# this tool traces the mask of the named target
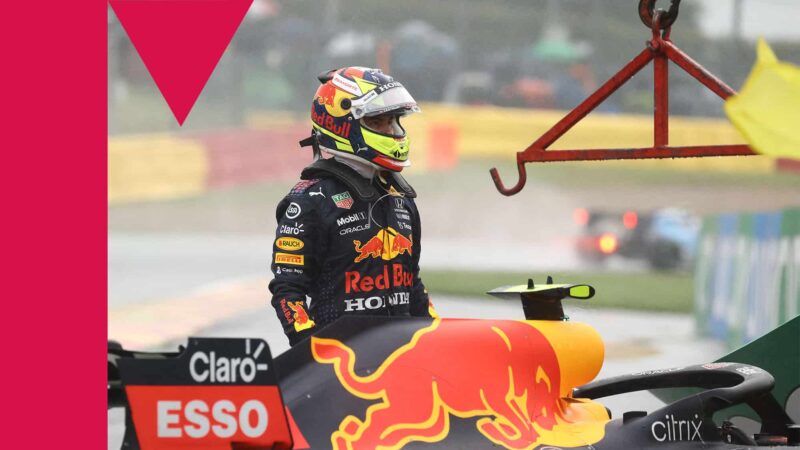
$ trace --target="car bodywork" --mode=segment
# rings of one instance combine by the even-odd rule
[[[333,448],[337,449],[464,448],[551,449],[564,448],[743,449],[765,444],[800,446],[800,430],[771,392],[776,380],[767,371],[743,362],[726,362],[687,367],[651,370],[592,382],[602,365],[604,349],[600,335],[588,324],[573,322],[564,317],[560,299],[569,296],[586,299],[595,293],[588,285],[536,285],[531,281],[526,285],[502,287],[489,292],[494,295],[522,297],[526,320],[435,319],[407,317],[344,317],[272,360],[264,341],[239,339],[190,339],[189,346],[176,353],[149,354],[126,351],[115,345],[109,347],[109,407],[123,406],[128,410],[129,425],[123,448],[162,449],[203,443],[203,448]],[[602,397],[664,387],[697,389],[660,409],[648,413],[634,409],[616,418],[601,404]],[[762,423],[759,434],[750,436],[728,422],[715,423],[714,413],[739,404],[749,406]],[[235,418],[251,402],[262,402],[263,406],[263,430],[257,408]],[[184,403],[155,406],[182,398]],[[253,372],[243,369],[251,357]],[[277,392],[284,403],[276,403]]]

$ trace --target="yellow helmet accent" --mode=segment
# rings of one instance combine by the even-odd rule
[[[389,158],[399,162],[403,162],[407,160],[410,146],[410,141],[407,135],[400,138],[394,137],[375,132],[363,126],[361,129],[365,143],[373,149]]]

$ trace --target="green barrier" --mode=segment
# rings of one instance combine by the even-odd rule
[[[800,208],[774,212],[727,214],[705,218],[700,236],[695,273],[695,317],[699,334],[724,339],[735,351],[718,359],[716,363],[735,362],[755,365],[771,373],[776,380],[772,393],[778,402],[795,421],[800,419],[800,310]],[[721,411],[715,415],[716,421],[731,420],[738,425],[746,425],[747,419],[756,421],[757,417],[749,407],[740,406]],[[695,392],[688,389],[666,389],[652,392],[663,401],[670,402]]]
[[[764,369],[774,377],[775,383],[772,394],[778,403],[794,421],[800,421],[800,315],[760,338],[715,361],[709,368],[716,364],[733,363],[745,363]],[[724,421],[731,421],[738,426],[744,426],[748,423],[740,418],[758,421],[758,417],[752,409],[743,404],[717,412],[713,417],[719,425]],[[650,391],[657,397],[666,403],[670,403],[676,400],[698,392],[697,389],[662,389]]]
[[[782,259],[779,268],[781,280],[779,291],[780,298],[785,299],[780,304],[779,317],[789,319],[800,314],[800,208],[784,211],[781,234],[781,251]],[[800,332],[797,337],[800,341]]]
[[[800,314],[800,208],[774,212],[747,214],[726,214],[705,219],[701,234],[695,273],[695,315],[699,333],[725,340],[732,349],[750,342]]]
[[[757,340],[745,346],[718,360],[718,361],[747,363],[761,368],[769,372],[776,380],[775,386],[772,391],[773,396],[794,420],[800,420],[800,400],[797,393],[800,388],[800,317],[796,317],[787,323]],[[758,419],[756,415],[749,407],[742,405],[719,412],[721,416],[725,421],[733,417],[744,417],[754,420]]]

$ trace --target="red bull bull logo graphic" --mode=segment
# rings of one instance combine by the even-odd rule
[[[311,320],[307,313],[301,300],[296,302],[287,302],[288,306],[293,312],[294,327],[297,332],[302,331],[311,328],[315,326],[315,322]]]
[[[560,363],[561,356],[532,321],[447,320],[435,319],[430,325],[417,331],[410,342],[398,348],[369,376],[355,374],[355,352],[338,340],[312,337],[311,350],[317,363],[331,364],[342,386],[353,395],[363,399],[380,401],[367,408],[364,421],[352,415],[346,417],[331,437],[332,448],[344,450],[375,449],[398,449],[411,442],[436,442],[444,440],[449,433],[451,418],[478,418],[475,424],[478,431],[495,445],[511,449],[532,449],[540,445],[579,446],[597,442],[603,437],[608,416],[603,406],[591,401],[566,397],[573,386],[564,382],[593,378],[600,365],[579,376],[564,377],[561,370],[581,367],[581,363],[569,361],[566,367]],[[576,359],[586,355],[579,351],[570,358]]]
[[[376,235],[363,244],[358,240],[353,241],[357,255],[353,262],[360,262],[368,257],[377,258],[379,257],[384,260],[391,260],[401,254],[405,253],[412,255],[413,238],[410,234],[407,238],[391,227],[379,231]]]
[[[315,122],[324,127],[326,120],[323,115],[329,115],[333,120],[348,115],[349,109],[342,108],[342,100],[347,99],[352,99],[353,95],[337,89],[331,84],[323,84],[318,89],[316,93],[316,100],[319,106],[324,106],[324,111],[318,110],[312,104],[312,115],[315,111],[319,111],[323,114],[318,113],[318,117]]]

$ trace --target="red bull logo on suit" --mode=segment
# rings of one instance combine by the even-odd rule
[[[355,373],[355,352],[338,340],[312,337],[311,350],[317,363],[331,364],[342,386],[353,395],[363,399],[380,401],[367,408],[364,420],[352,415],[346,417],[330,438],[333,449],[398,449],[413,441],[436,442],[446,439],[452,418],[478,418],[475,424],[479,432],[496,445],[512,449],[532,449],[540,445],[577,446],[596,442],[602,439],[608,417],[602,405],[587,400],[567,398],[575,381],[588,382],[599,369],[599,364],[585,364],[571,360],[561,365],[561,356],[576,359],[581,355],[570,356],[554,347],[533,321],[446,320],[436,319],[428,326],[416,331],[410,342],[398,348],[371,375],[361,376]],[[563,369],[582,371],[579,375],[564,376]],[[541,328],[551,335],[560,333],[547,325]]]
[[[360,262],[370,257],[375,258],[380,258],[384,260],[391,260],[403,253],[412,254],[413,238],[410,234],[407,238],[391,227],[379,231],[375,236],[371,238],[363,244],[358,240],[353,241],[355,250],[357,255],[353,262]]]

